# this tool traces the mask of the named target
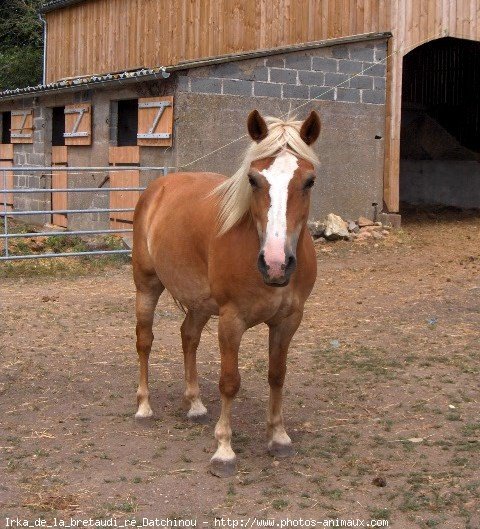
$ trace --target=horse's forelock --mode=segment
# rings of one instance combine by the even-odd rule
[[[310,162],[315,166],[319,161],[313,149],[300,138],[301,121],[291,120],[285,121],[272,117],[265,118],[268,128],[268,136],[260,142],[253,142],[247,149],[243,162],[235,174],[217,187],[213,193],[220,197],[220,208],[218,217],[219,229],[219,236],[233,227],[238,221],[242,219],[249,209],[251,193],[251,189],[247,176],[252,162],[277,155],[281,151],[287,149],[297,156]]]

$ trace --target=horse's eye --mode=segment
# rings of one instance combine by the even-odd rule
[[[310,178],[305,182],[304,187],[304,189],[307,189],[312,188],[315,182],[315,180],[314,178]]]
[[[253,176],[249,175],[249,182],[252,188],[259,188],[258,182],[256,180]]]

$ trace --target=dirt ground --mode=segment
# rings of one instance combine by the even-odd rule
[[[386,519],[397,529],[421,528],[476,529],[480,528],[480,217],[424,215],[410,218],[401,229],[383,241],[363,243],[338,242],[318,245],[318,279],[289,356],[285,405],[286,424],[297,453],[289,460],[273,460],[266,452],[265,417],[268,389],[266,378],[266,328],[253,328],[244,337],[240,358],[242,386],[234,407],[234,447],[239,460],[238,476],[223,481],[208,474],[206,466],[214,450],[213,428],[219,411],[218,381],[219,361],[214,320],[201,340],[198,357],[204,403],[209,407],[209,425],[189,425],[183,403],[183,362],[178,331],[183,317],[168,296],[162,295],[156,315],[154,352],[151,357],[151,393],[155,419],[142,424],[134,420],[137,364],[134,342],[134,291],[128,263],[83,275],[27,276],[25,270],[0,280],[2,318],[0,400],[0,525],[7,516],[29,519],[92,518],[96,520],[158,518],[193,519],[213,525],[215,519],[285,519]]]

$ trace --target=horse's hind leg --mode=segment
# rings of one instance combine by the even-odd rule
[[[185,393],[185,398],[189,404],[189,410],[186,416],[190,419],[197,422],[202,422],[206,419],[207,411],[200,398],[199,393],[198,376],[196,362],[196,351],[200,341],[202,331],[209,319],[211,315],[196,311],[189,310],[181,327],[181,333],[184,358],[186,388]]]
[[[152,330],[154,313],[160,294],[164,291],[164,286],[155,275],[149,275],[140,279],[136,277],[136,284],[137,288],[136,297],[136,316],[137,320],[136,329],[136,345],[139,361],[140,373],[138,390],[137,391],[137,399],[138,409],[135,416],[137,418],[147,418],[153,415],[149,400],[148,379],[148,366],[149,356],[154,336]]]

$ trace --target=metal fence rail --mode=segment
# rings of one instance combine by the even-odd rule
[[[0,217],[3,221],[3,233],[0,233],[0,240],[3,244],[3,250],[0,256],[0,261],[30,259],[103,255],[115,255],[130,254],[132,250],[126,249],[104,250],[89,250],[83,251],[28,254],[12,254],[9,247],[9,241],[13,239],[59,236],[90,236],[116,234],[122,234],[127,235],[132,232],[133,228],[119,228],[36,231],[25,233],[12,232],[13,226],[9,218],[37,215],[70,214],[89,214],[119,212],[133,212],[135,208],[99,208],[69,209],[42,209],[38,210],[18,209],[9,210],[7,195],[66,193],[67,197],[73,193],[90,193],[97,194],[102,193],[143,191],[145,187],[134,186],[130,187],[102,187],[106,180],[98,187],[58,188],[49,187],[43,188],[7,188],[7,172],[17,176],[27,173],[40,173],[45,176],[49,176],[56,171],[66,172],[70,175],[98,174],[123,171],[157,172],[161,175],[166,175],[168,171],[167,167],[114,166],[102,167],[68,167],[64,166],[44,167],[19,167],[13,166],[0,168],[3,173],[3,186],[0,190],[0,205],[3,205],[3,209],[0,213]]]

